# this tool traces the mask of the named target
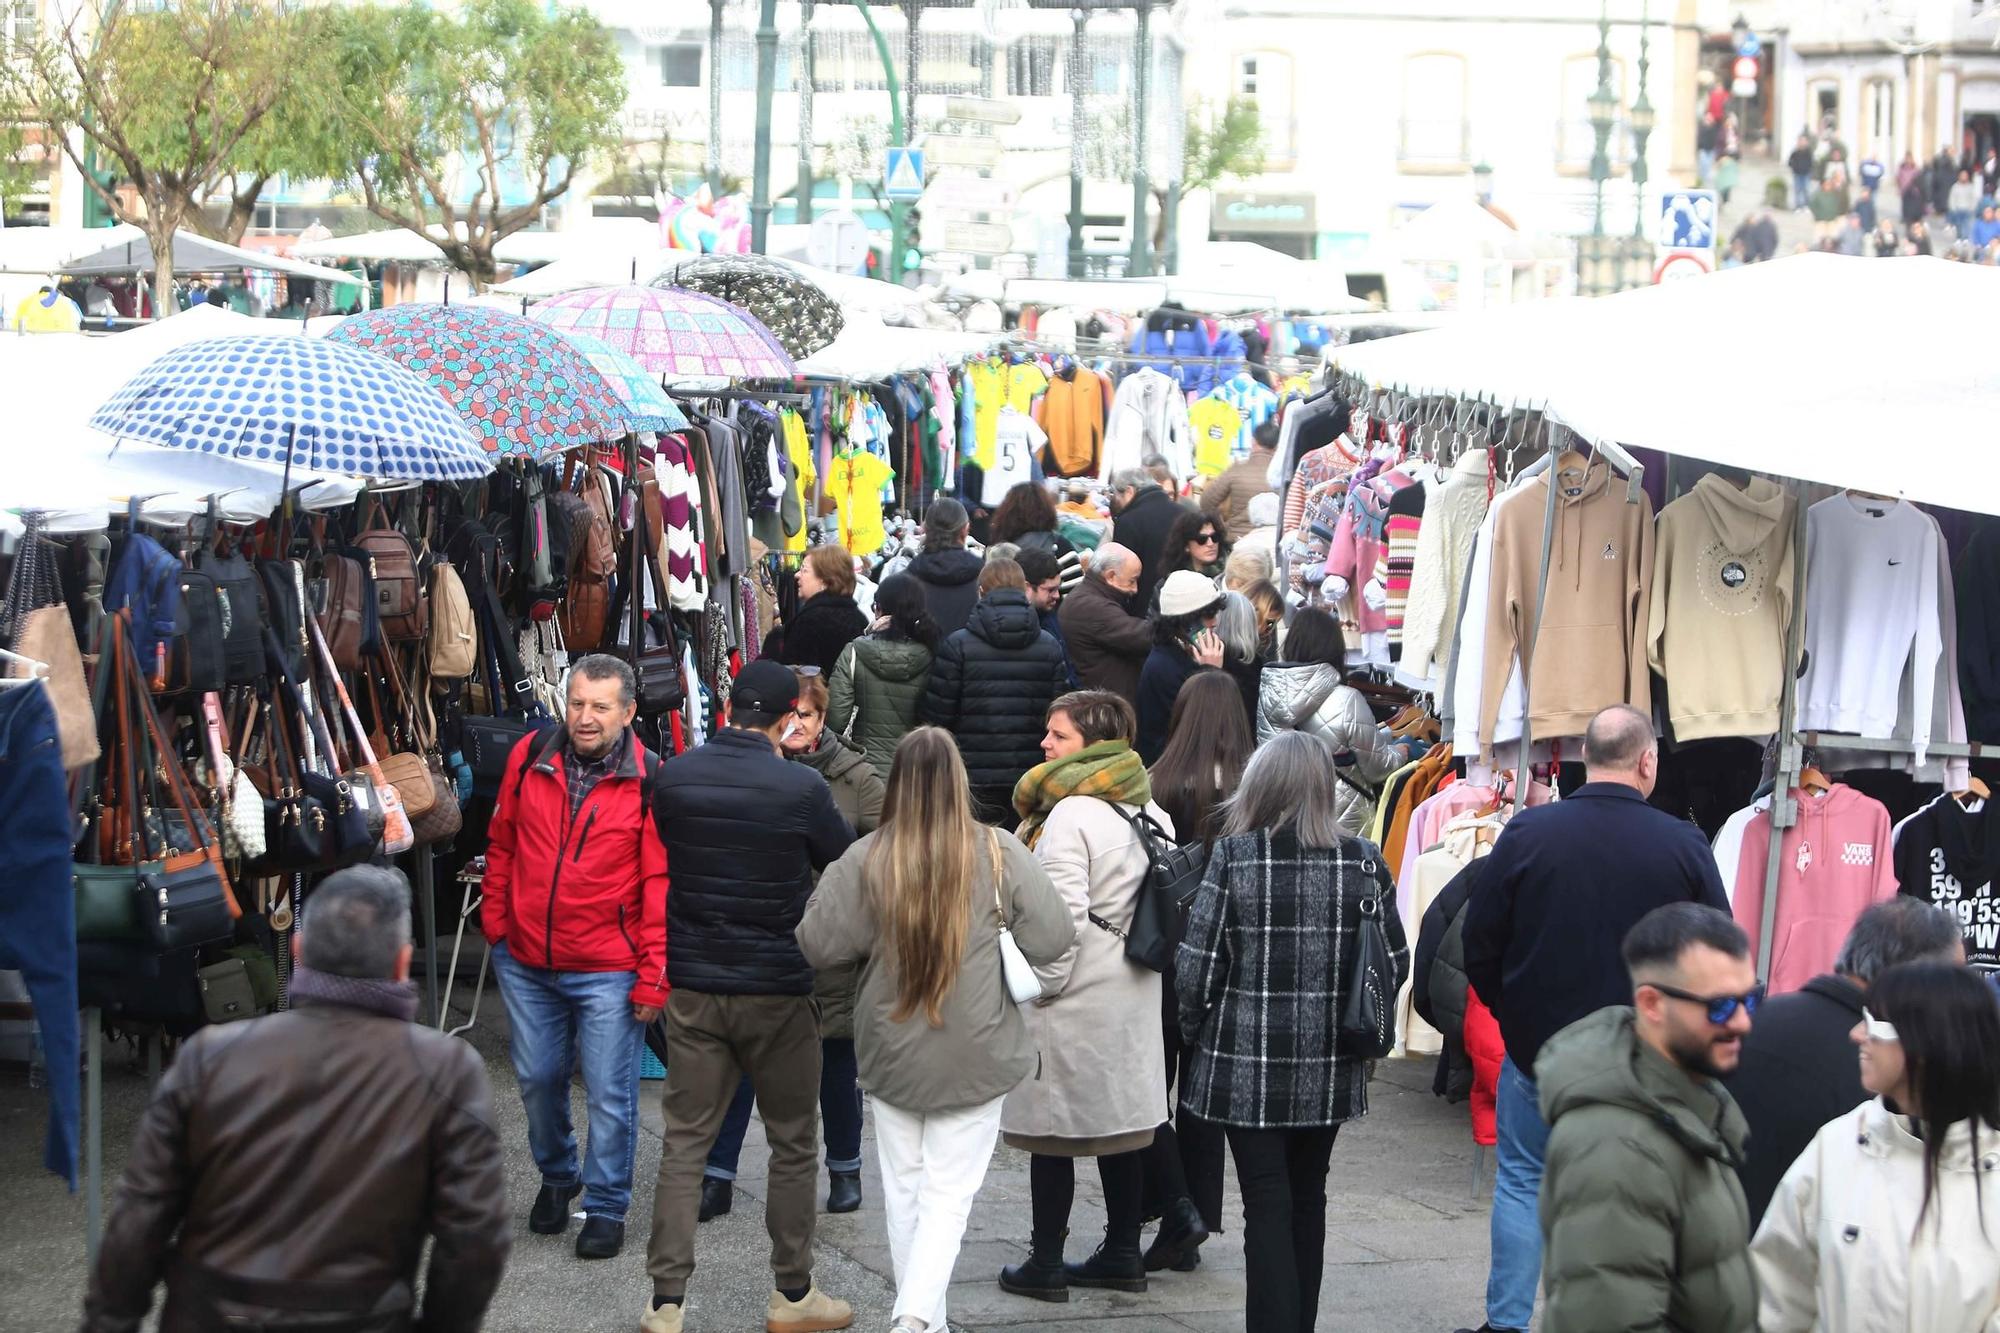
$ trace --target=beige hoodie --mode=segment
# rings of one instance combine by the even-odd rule
[[[1591,717],[1610,704],[1624,703],[1650,710],[1650,679],[1645,650],[1654,520],[1649,499],[1628,504],[1624,485],[1609,485],[1609,467],[1568,451],[1548,471],[1528,482],[1520,498],[1499,508],[1495,526],[1479,730],[1482,758],[1491,761],[1494,731],[1513,656],[1518,651],[1528,684],[1528,721],[1533,741],[1582,736]],[[1555,526],[1544,607],[1538,632],[1533,631],[1548,483],[1558,480]]]
[[[1795,499],[1768,480],[1753,478],[1741,489],[1711,473],[1659,514],[1647,644],[1648,662],[1665,678],[1673,736],[1681,742],[1716,737],[1764,737],[1777,730],[1786,632],[1792,604],[1794,570],[1792,539]]]

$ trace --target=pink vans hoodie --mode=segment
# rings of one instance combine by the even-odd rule
[[[1772,994],[1796,990],[1813,977],[1830,971],[1847,933],[1863,909],[1898,892],[1892,861],[1891,820],[1883,804],[1844,784],[1834,784],[1823,797],[1795,788],[1800,821],[1783,833],[1769,990]],[[1749,935],[1754,956],[1759,947],[1771,822],[1768,810],[1759,812],[1744,831],[1732,904],[1733,916]]]

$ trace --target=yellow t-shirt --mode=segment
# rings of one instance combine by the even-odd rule
[[[787,409],[780,412],[780,421],[787,452],[795,474],[794,483],[801,513],[810,518],[812,489],[817,475],[810,440],[803,419],[799,413]],[[787,536],[786,547],[788,551],[801,552],[807,549],[809,523],[802,523],[798,532]]]
[[[1225,400],[1212,396],[1199,399],[1189,408],[1189,418],[1194,434],[1195,469],[1206,476],[1215,476],[1231,465],[1233,445],[1242,427],[1242,415]]]
[[[15,309],[15,328],[23,332],[78,332],[81,326],[81,312],[75,302],[66,296],[57,295],[52,305],[44,305],[39,296],[31,295],[20,302]]]
[[[1035,398],[1048,387],[1048,378],[1039,365],[1031,362],[1016,364],[995,364],[990,361],[974,362],[967,372],[974,395],[974,445],[972,460],[983,470],[992,467],[996,442],[997,420],[1003,406],[1011,405],[1019,412],[1028,413]]]
[[[881,496],[882,487],[894,477],[893,468],[875,455],[862,451],[834,457],[830,465],[826,483],[827,492],[837,503],[841,544],[851,553],[866,556],[878,552],[887,540]]]

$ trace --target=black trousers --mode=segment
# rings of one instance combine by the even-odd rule
[[[1227,1127],[1225,1132],[1234,1160],[1245,1212],[1247,1310],[1246,1327],[1259,1333],[1314,1333],[1322,1278],[1326,1228],[1326,1178],[1338,1125],[1322,1127],[1264,1130]]]
[[[1179,1196],[1191,1197],[1210,1233],[1221,1233],[1224,1166],[1224,1139],[1221,1127],[1192,1114],[1176,1097],[1175,1089],[1184,1082],[1194,1051],[1182,1042],[1179,1031],[1175,971],[1171,963],[1163,976],[1163,1008],[1162,1019],[1167,1087],[1174,1120],[1158,1125],[1152,1145],[1141,1151],[1145,1169],[1145,1215],[1160,1216]]]
[[[1141,1202],[1143,1174],[1140,1150],[1097,1158],[1107,1217],[1106,1243],[1129,1248],[1136,1247],[1142,1223]],[[1031,1203],[1033,1232],[1037,1243],[1056,1244],[1067,1228],[1074,1195],[1075,1158],[1032,1154],[1030,1164]]]

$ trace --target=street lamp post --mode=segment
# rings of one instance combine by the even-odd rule
[[[813,170],[811,156],[813,141],[813,83],[815,76],[815,53],[813,28],[814,0],[801,0],[800,63],[796,82],[799,113],[797,182],[795,190],[795,224],[810,224],[813,218]]]
[[[1128,276],[1141,277],[1150,275],[1150,252],[1147,217],[1150,192],[1147,155],[1150,84],[1150,22],[1151,0],[1138,0],[1134,55],[1135,100],[1133,198]]]
[[[721,194],[721,82],[720,71],[723,34],[723,7],[726,0],[710,0],[710,27],[707,56],[709,119],[706,149],[705,175],[711,194]]]
[[[1638,66],[1638,93],[1629,115],[1634,142],[1634,158],[1631,168],[1635,203],[1634,238],[1643,238],[1645,231],[1645,187],[1649,178],[1647,155],[1648,140],[1655,123],[1655,114],[1647,92],[1649,61],[1649,8],[1642,4]]]
[[[1593,129],[1595,146],[1589,169],[1594,191],[1592,235],[1601,238],[1604,234],[1604,190],[1612,172],[1608,154],[1609,142],[1617,111],[1616,99],[1611,87],[1610,68],[1608,0],[1603,0],[1600,11],[1597,85],[1587,101],[1589,121]]]
[[[770,183],[772,151],[772,107],[775,85],[778,34],[776,24],[777,0],[762,0],[756,41],[756,116],[753,155],[753,191],[750,209],[752,252],[765,254],[771,210]]]
[[[1068,229],[1068,276],[1074,280],[1085,277],[1086,261],[1083,233],[1084,221],[1084,182],[1085,166],[1083,132],[1086,114],[1085,91],[1088,74],[1086,38],[1089,12],[1082,7],[1071,9],[1073,36],[1068,75],[1071,99],[1071,127]]]

